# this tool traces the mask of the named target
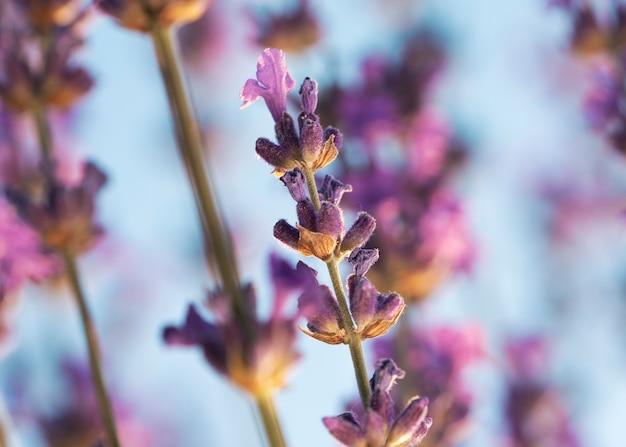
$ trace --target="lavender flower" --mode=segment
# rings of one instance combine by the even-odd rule
[[[319,210],[316,210],[312,202],[306,194],[305,178],[298,168],[293,171],[289,171],[280,178],[298,204],[296,208],[299,222],[294,228],[284,220],[280,220],[274,227],[274,235],[277,239],[305,256],[314,256],[324,261],[328,260],[333,256],[340,259],[355,249],[363,245],[369,239],[375,228],[376,222],[368,213],[361,213],[350,229],[346,233],[342,212],[338,205],[339,200],[345,191],[351,190],[350,186],[339,182],[331,176],[326,176],[322,188],[318,193],[322,199]]]
[[[170,326],[164,329],[163,336],[167,345],[197,345],[201,347],[207,360],[217,371],[239,387],[256,397],[270,396],[273,392],[285,386],[289,372],[300,356],[295,349],[296,328],[295,316],[285,316],[285,299],[292,293],[306,289],[311,285],[310,273],[300,266],[294,269],[289,266],[287,262],[273,255],[270,260],[272,280],[276,291],[274,305],[270,318],[261,322],[256,313],[256,298],[254,289],[250,284],[244,288],[244,296],[246,307],[251,314],[254,326],[250,328],[243,327],[231,310],[228,302],[229,298],[221,291],[217,290],[210,293],[205,305],[215,318],[213,322],[206,321],[199,313],[194,306],[190,305],[185,321],[181,327]],[[249,337],[246,329],[251,329],[253,337]]]
[[[194,21],[200,18],[208,6],[210,0],[100,0],[97,5],[106,13],[114,17],[120,26],[137,31],[148,32],[152,30],[155,25],[170,26],[176,23],[185,23]]]
[[[77,48],[83,44],[83,38],[77,30],[85,14],[79,14],[65,27],[56,27],[49,33],[50,43],[45,49],[32,36],[31,27],[37,24],[23,23],[24,17],[13,17],[12,30],[0,29],[0,33],[4,41],[0,46],[0,96],[8,108],[15,112],[21,112],[32,110],[41,105],[62,108],[68,108],[90,91],[93,85],[93,80],[87,71],[72,60]],[[29,8],[38,8],[39,3],[31,3]]]
[[[432,424],[432,419],[426,416],[428,412],[428,398],[422,397],[415,397],[410,400],[402,412],[396,417],[392,399],[389,392],[397,379],[404,377],[404,373],[390,358],[377,361],[376,370],[370,382],[372,392],[368,408],[362,423],[358,422],[353,413],[345,413],[336,417],[327,417],[322,420],[324,424],[330,432],[343,446],[350,447],[414,447],[425,437]]]
[[[272,142],[266,138],[259,138],[256,143],[256,153],[275,168],[275,172],[280,174],[298,168],[316,171],[326,166],[336,158],[341,139],[338,130],[330,128],[323,131],[315,111],[317,103],[317,83],[309,78],[305,79],[300,90],[304,110],[298,117],[299,132],[296,132],[294,121],[286,111],[287,93],[295,88],[295,83],[287,71],[284,54],[281,50],[267,48],[263,51],[257,65],[257,80],[248,79],[240,93],[240,97],[243,101],[242,108],[246,107],[259,98],[263,98],[275,122],[275,131],[278,144]]]
[[[305,50],[317,43],[320,37],[320,27],[318,21],[311,11],[310,2],[307,0],[299,0],[296,7],[292,10],[286,11],[276,14],[268,14],[252,13],[254,21],[258,28],[255,41],[263,47],[270,47],[279,49],[290,52],[297,52]]]
[[[385,334],[397,321],[405,307],[402,297],[395,293],[384,295],[379,293],[367,278],[362,276],[379,255],[376,251],[358,249],[350,256],[356,273],[347,278],[351,314],[356,326],[356,335],[361,339],[374,338]],[[328,287],[317,282],[317,272],[309,267],[306,267],[314,286],[302,294],[298,301],[298,307],[301,315],[307,319],[307,329],[300,328],[303,332],[311,337],[329,344],[347,343],[346,333],[342,323],[338,303]]]
[[[506,347],[506,351],[509,369],[508,388],[505,400],[505,409],[509,430],[511,447],[532,447],[538,445],[549,447],[579,447],[580,443],[571,425],[559,391],[550,386],[545,377],[545,372],[547,360],[547,353],[544,339],[536,337],[528,337],[509,341]]]
[[[80,0],[22,0],[12,2],[24,11],[30,24],[36,29],[42,32],[45,32],[55,26],[62,26],[71,23],[78,15],[81,8],[81,4]]]
[[[21,191],[8,190],[9,196],[25,220],[29,222],[40,234],[45,246],[51,249],[75,254],[79,254],[90,248],[100,237],[103,233],[101,226],[94,222],[95,202],[95,196],[106,182],[106,176],[94,163],[88,162],[84,165],[82,178],[74,185],[68,185],[63,183],[56,178],[51,167],[44,168],[44,173],[46,180],[43,201]]]
[[[410,329],[402,324],[399,332],[395,333],[393,338],[378,338],[374,345],[374,352],[377,357],[395,357],[407,376],[393,394],[397,402],[402,402],[416,394],[429,397],[430,403],[430,413],[438,422],[423,443],[425,447],[438,447],[455,445],[461,435],[467,432],[468,417],[472,404],[472,397],[463,383],[462,375],[466,369],[484,357],[481,330],[477,326],[469,325],[460,328],[440,327],[426,330]]]

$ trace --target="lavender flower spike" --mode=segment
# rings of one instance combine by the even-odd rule
[[[260,55],[257,65],[256,79],[248,79],[240,92],[240,98],[243,102],[241,108],[245,108],[260,97],[264,99],[267,106],[275,122],[280,121],[281,117],[287,110],[286,103],[286,97],[287,93],[295,88],[295,82],[291,77],[287,69],[285,59],[285,55],[283,51],[271,48],[266,48]]]
[[[370,382],[372,393],[363,423],[359,423],[352,413],[345,413],[336,417],[327,417],[322,420],[324,424],[330,432],[343,446],[350,447],[415,447],[424,437],[432,424],[432,418],[426,417],[428,410],[428,399],[424,397],[414,397],[398,417],[394,415],[393,403],[389,392],[397,379],[404,377],[404,371],[398,368],[391,359],[382,359],[377,362],[375,372]]]

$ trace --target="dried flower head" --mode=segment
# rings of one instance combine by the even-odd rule
[[[137,31],[148,32],[158,25],[163,26],[192,22],[200,18],[207,8],[209,4],[209,0],[100,0],[97,5],[106,13],[114,17],[120,26]]]
[[[203,350],[206,359],[217,371],[233,383],[254,396],[269,396],[276,390],[285,386],[289,372],[300,356],[295,349],[296,330],[295,316],[287,317],[285,313],[285,299],[295,292],[309,288],[311,279],[310,274],[299,265],[294,269],[285,261],[273,255],[270,260],[272,280],[275,287],[274,307],[268,320],[261,322],[256,313],[256,299],[253,287],[249,285],[244,289],[245,303],[253,323],[253,328],[245,328],[231,310],[228,297],[221,291],[210,292],[206,306],[212,313],[215,321],[209,322],[202,318],[194,306],[190,306],[184,324],[180,327],[171,326],[164,329],[164,339],[168,345],[199,345]]]
[[[25,220],[31,224],[39,233],[45,246],[49,249],[77,254],[84,252],[92,246],[103,233],[103,229],[94,221],[95,205],[95,197],[106,182],[106,176],[93,162],[86,162],[83,168],[82,178],[76,185],[68,185],[58,180],[50,167],[44,168],[44,173],[46,180],[43,197],[37,197],[18,191],[9,191],[9,196]]]
[[[370,382],[370,387],[372,392],[368,408],[361,424],[357,421],[353,413],[345,413],[335,417],[325,417],[322,421],[333,437],[346,447],[416,447],[426,435],[432,424],[432,419],[426,416],[428,412],[428,398],[422,397],[415,397],[411,399],[401,413],[396,416],[393,401],[389,393],[398,378],[404,378],[404,372],[396,366],[392,359],[381,359],[376,364],[376,370]]]

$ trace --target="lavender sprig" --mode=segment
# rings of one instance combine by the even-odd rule
[[[345,343],[349,346],[360,396],[364,409],[369,405],[370,393],[361,340],[383,334],[394,324],[404,308],[404,303],[400,295],[381,296],[362,275],[356,274],[348,279],[349,305],[338,267],[340,261],[368,241],[375,227],[375,220],[368,213],[360,213],[352,227],[345,232],[343,213],[338,205],[343,194],[352,188],[327,175],[319,191],[314,178],[315,172],[329,164],[337,157],[342,138],[340,132],[333,128],[322,129],[319,118],[316,114],[318,87],[314,80],[306,78],[299,89],[303,110],[298,117],[298,132],[293,120],[286,110],[286,94],[296,86],[286,67],[284,52],[268,48],[262,52],[257,65],[257,79],[248,79],[240,93],[242,108],[262,97],[274,119],[277,144],[265,138],[259,138],[256,143],[256,153],[274,167],[274,172],[282,174],[281,179],[297,204],[298,224],[294,227],[282,219],[274,226],[274,237],[305,256],[314,256],[326,263],[335,295],[325,286],[319,286],[301,296],[300,305],[309,321],[307,334],[319,340],[332,344]],[[365,273],[373,261],[357,261],[357,271]]]

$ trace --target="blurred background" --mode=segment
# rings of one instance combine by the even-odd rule
[[[422,139],[422,145],[435,144],[444,134],[459,162],[445,184],[463,213],[462,262],[440,279],[410,311],[411,322],[423,329],[467,328],[478,353],[458,373],[465,393],[472,396],[462,429],[440,446],[624,446],[619,423],[626,409],[626,328],[625,159],[590,127],[584,107],[595,66],[572,53],[573,22],[567,12],[538,0],[507,2],[495,0],[394,0],[294,1],[214,0],[202,21],[180,28],[179,36],[189,84],[204,133],[211,174],[222,208],[233,231],[243,276],[255,282],[263,314],[269,309],[272,292],[268,278],[268,255],[274,251],[295,262],[300,258],[273,239],[272,226],[281,218],[295,221],[293,201],[253,148],[258,136],[273,138],[273,120],[260,100],[242,112],[238,94],[246,79],[254,78],[258,56],[267,45],[286,49],[288,67],[298,86],[307,75],[319,81],[321,123],[342,129],[346,154],[359,167],[359,150],[383,159],[396,157],[403,140],[390,138],[389,122],[371,111],[386,110],[373,98],[382,91],[367,87],[367,76],[401,61],[411,38],[426,42],[413,57],[427,60],[427,81],[414,114],[433,117],[436,137]],[[249,400],[210,369],[198,349],[167,348],[160,339],[163,326],[182,322],[188,302],[201,302],[211,284],[204,264],[201,238],[191,190],[178,157],[166,98],[151,44],[147,36],[121,29],[110,18],[95,14],[80,59],[97,81],[93,90],[70,114],[58,114],[52,121],[69,168],[86,158],[96,161],[109,175],[109,182],[99,198],[98,212],[107,236],[79,262],[100,337],[106,375],[127,446],[181,447],[261,445],[258,423]],[[43,286],[29,284],[22,289],[14,351],[1,361],[0,378],[6,403],[24,447],[86,445],[54,440],[54,434],[96,420],[80,323],[63,281]],[[301,447],[336,446],[320,418],[337,415],[357,396],[347,347],[325,345],[301,334],[297,343],[303,355],[288,387],[276,397],[289,445]],[[511,401],[513,382],[529,373],[550,399],[534,416],[534,425],[567,427],[568,436],[516,445],[513,407],[524,399]],[[366,99],[355,107],[373,127],[346,131],[354,117],[332,101],[341,93]],[[416,94],[396,77],[396,98]],[[377,357],[365,341],[370,369]],[[598,15],[606,13],[608,1],[597,5]]]

